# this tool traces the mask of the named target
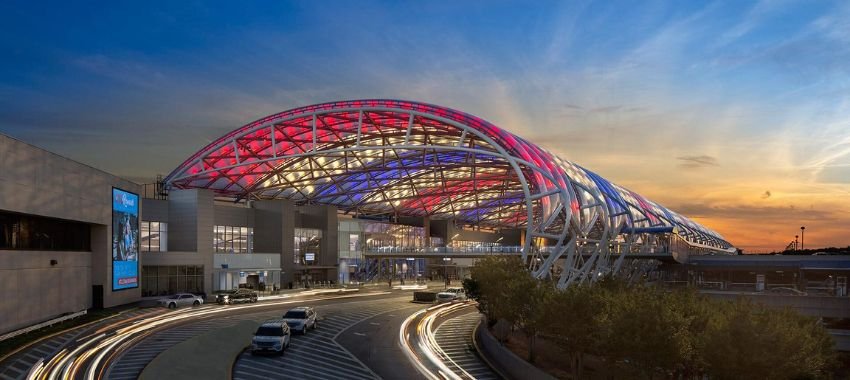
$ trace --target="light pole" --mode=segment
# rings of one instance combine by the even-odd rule
[[[802,226],[800,227],[801,231],[801,248],[799,249],[803,250],[804,248],[804,236],[805,226]]]
[[[799,235],[795,235],[795,242],[794,247],[795,251],[799,249]]]

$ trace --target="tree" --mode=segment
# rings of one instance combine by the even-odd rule
[[[562,291],[554,292],[545,301],[543,309],[543,317],[546,321],[544,331],[548,339],[569,353],[573,379],[583,379],[584,355],[597,352],[602,337],[601,330],[607,315],[606,305],[601,296],[601,291],[598,287],[594,288],[587,285],[579,285]]]
[[[715,314],[706,332],[705,358],[709,375],[717,379],[737,379],[741,378],[766,379],[786,379],[819,378],[825,377],[836,361],[833,341],[824,328],[820,326],[814,318],[805,317],[792,310],[780,310],[768,308],[745,299],[732,303],[716,303],[722,312]]]

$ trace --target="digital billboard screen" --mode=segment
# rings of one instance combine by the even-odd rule
[[[139,276],[138,260],[139,252],[139,198],[137,194],[113,188],[112,193],[112,290],[138,288]]]

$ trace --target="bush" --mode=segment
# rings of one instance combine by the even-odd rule
[[[602,369],[609,378],[673,378],[686,379],[706,377],[712,379],[795,379],[828,377],[836,362],[836,355],[831,337],[813,318],[805,317],[792,310],[770,309],[745,300],[732,302],[710,299],[691,290],[671,290],[638,284],[630,286],[624,281],[614,278],[605,278],[592,285],[579,285],[557,292],[551,282],[534,280],[517,257],[489,257],[478,262],[472,271],[472,279],[464,281],[464,286],[472,298],[479,301],[481,309],[492,323],[502,318],[517,328],[522,328],[533,342],[538,333],[568,352],[574,378],[581,378],[585,355],[592,355],[605,363]],[[534,354],[530,343],[529,359],[533,362]]]

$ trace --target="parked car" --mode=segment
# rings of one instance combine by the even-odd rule
[[[174,309],[178,307],[185,306],[198,306],[204,303],[202,298],[193,294],[185,293],[179,293],[174,295],[163,298],[158,300],[158,304],[161,306],[167,307],[170,309]]]
[[[785,287],[775,287],[770,289],[765,292],[769,294],[780,295],[789,295],[804,296],[808,293],[793,288]]]
[[[248,302],[255,303],[258,299],[258,295],[255,291],[247,289],[236,289],[227,291],[216,294],[216,302],[219,304],[228,304]]]
[[[436,302],[441,303],[457,301],[467,301],[467,296],[464,289],[460,288],[449,288],[444,291],[437,294],[436,297]]]
[[[262,323],[255,333],[252,339],[251,353],[256,354],[269,352],[276,353],[283,355],[285,350],[291,345],[291,330],[285,321],[281,320],[269,320]]]
[[[292,309],[291,309],[284,314],[282,318],[290,328],[302,334],[306,334],[308,328],[315,330],[317,327],[317,317],[316,313],[312,307],[297,307]]]

